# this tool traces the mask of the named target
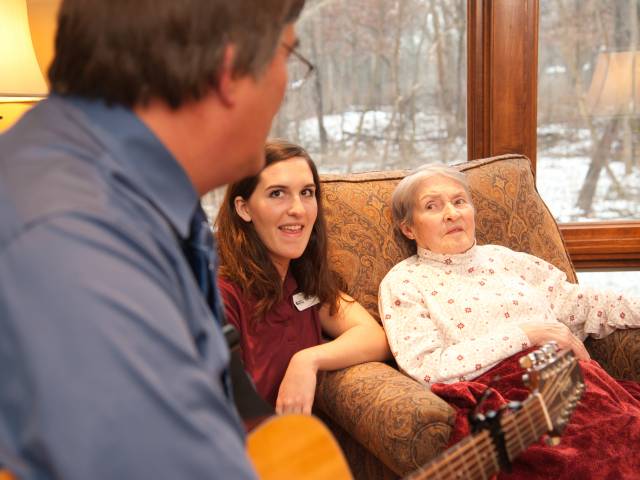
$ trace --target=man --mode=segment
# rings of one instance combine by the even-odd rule
[[[0,463],[22,479],[238,479],[255,477],[244,451],[243,430],[230,398],[227,371],[229,354],[216,317],[201,292],[184,250],[200,196],[211,189],[259,171],[263,164],[263,144],[286,87],[286,61],[296,45],[294,23],[305,0],[63,0],[59,16],[55,58],[49,73],[53,94],[31,111],[0,140]]]

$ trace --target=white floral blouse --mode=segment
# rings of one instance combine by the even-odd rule
[[[417,254],[399,263],[390,270],[381,283],[379,293],[379,310],[392,352],[400,368],[409,375],[427,386],[437,382],[449,383],[474,379],[502,360],[530,346],[529,338],[519,326],[526,322],[563,322],[582,340],[589,334],[597,338],[606,336],[617,328],[640,326],[640,299],[604,291],[597,291],[567,282],[565,273],[544,260],[497,245],[474,246],[465,253],[453,255],[437,254],[419,247]]]

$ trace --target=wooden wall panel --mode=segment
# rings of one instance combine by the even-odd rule
[[[530,158],[535,171],[537,151],[537,92],[539,0],[467,0],[468,32],[468,109],[467,113],[468,135],[468,157],[473,159],[508,153],[522,153]],[[567,224],[560,225],[570,255],[576,269],[595,268],[640,268],[640,222],[595,222]]]
[[[468,0],[468,105],[469,159],[478,158],[509,153],[521,153],[527,155],[535,166],[536,156],[537,100],[538,0]]]
[[[567,223],[561,225],[561,231],[574,266],[578,269],[619,268],[619,267],[636,268],[640,267],[640,227],[637,222],[627,222]]]

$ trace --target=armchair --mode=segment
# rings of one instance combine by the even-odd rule
[[[319,377],[315,407],[332,429],[341,443],[356,479],[389,479],[408,474],[432,459],[447,446],[456,413],[447,403],[390,365],[373,362],[338,371],[325,373]],[[323,175],[322,182],[330,241],[330,255],[333,266],[348,283],[348,293],[355,298],[378,320],[377,303],[378,285],[385,274],[396,263],[414,253],[392,226],[390,208],[391,192],[407,171],[392,171],[359,174]],[[524,156],[511,154],[468,162],[456,166],[467,174],[476,210],[476,230],[478,244],[494,243],[530,253],[551,262],[566,273],[569,281],[576,282],[577,278],[556,222],[537,192],[529,160]],[[640,330],[618,331],[604,340],[587,340],[586,344],[592,356],[614,377],[640,380]]]

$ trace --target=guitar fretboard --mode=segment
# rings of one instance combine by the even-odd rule
[[[462,440],[439,457],[408,477],[407,480],[431,480],[482,479],[487,480],[500,471],[500,465],[498,459],[498,454],[490,433],[484,430]],[[505,445],[510,462],[550,429],[549,422],[551,418],[557,418],[561,413],[563,402],[554,402],[549,408],[545,405],[542,394],[538,394],[528,398],[517,411],[505,414],[500,420],[505,437]],[[560,378],[546,389],[545,398],[555,398],[566,385],[567,378]],[[570,375],[570,368],[563,375]],[[570,392],[567,396],[576,394]]]

